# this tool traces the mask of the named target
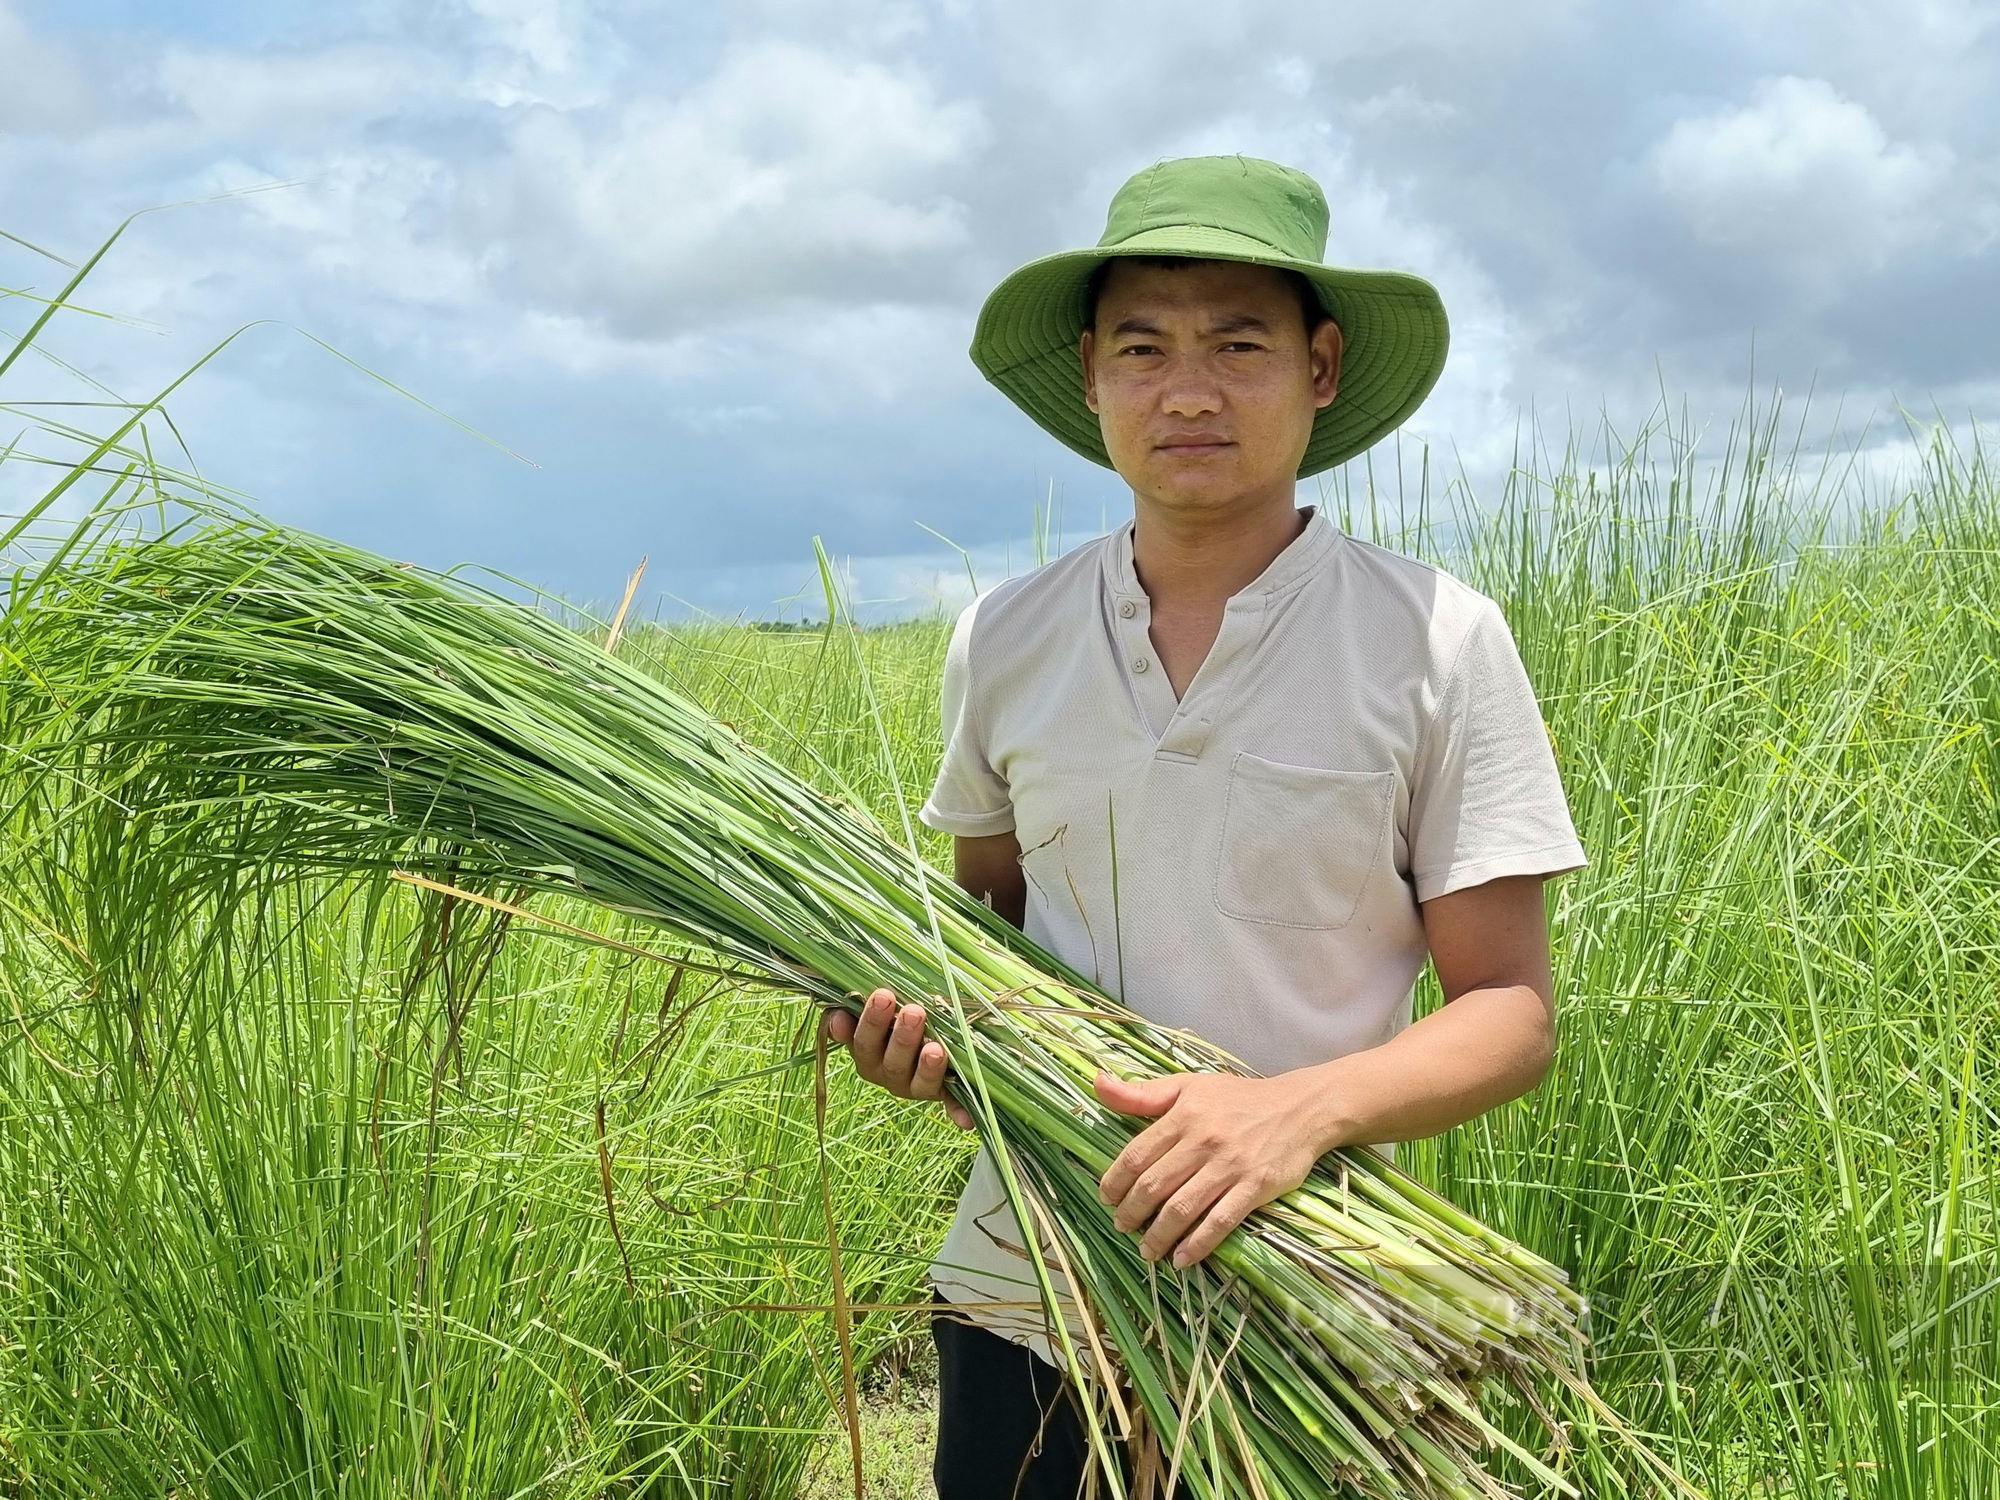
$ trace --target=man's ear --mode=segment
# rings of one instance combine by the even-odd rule
[[[1079,349],[1084,385],[1086,405],[1093,413],[1099,412],[1095,381],[1093,357],[1094,345],[1094,329],[1085,326],[1080,336]]]
[[[1338,389],[1340,366],[1344,349],[1344,338],[1339,325],[1330,317],[1321,321],[1312,332],[1310,347],[1310,362],[1316,407],[1323,408],[1331,403]]]

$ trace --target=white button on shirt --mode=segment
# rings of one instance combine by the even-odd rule
[[[942,697],[946,751],[922,820],[956,836],[1014,833],[1023,851],[1027,934],[1154,1021],[1192,1030],[1269,1075],[1383,1043],[1410,1021],[1412,986],[1427,956],[1418,902],[1505,875],[1560,873],[1584,866],[1547,733],[1509,629],[1494,602],[1443,571],[1350,537],[1318,511],[1260,577],[1228,601],[1216,640],[1181,698],[1150,665],[1149,604],[1132,565],[1131,523],[981,597],[960,616],[946,659]],[[1036,1301],[1021,1242],[989,1158],[980,1152],[932,1276],[954,1302]],[[1053,1358],[1036,1309],[968,1308],[974,1319]],[[1111,881],[1113,826],[1117,842],[1117,902]]]

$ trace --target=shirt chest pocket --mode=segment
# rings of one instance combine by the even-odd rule
[[[1240,920],[1307,929],[1338,929],[1352,920],[1370,876],[1385,862],[1396,780],[1395,771],[1343,771],[1296,766],[1266,760],[1245,752],[1233,761],[1223,814],[1215,890],[1217,906],[1226,915]]]

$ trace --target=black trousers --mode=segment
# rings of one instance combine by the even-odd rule
[[[1077,1500],[1089,1464],[1088,1437],[1064,1372],[1017,1344],[953,1316],[938,1315],[931,1322],[939,1359],[939,1423],[933,1474],[939,1500]]]

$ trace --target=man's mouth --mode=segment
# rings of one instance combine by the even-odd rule
[[[1173,456],[1188,457],[1203,456],[1220,452],[1234,445],[1232,440],[1218,434],[1197,433],[1170,437],[1162,440],[1156,444],[1156,450]]]

